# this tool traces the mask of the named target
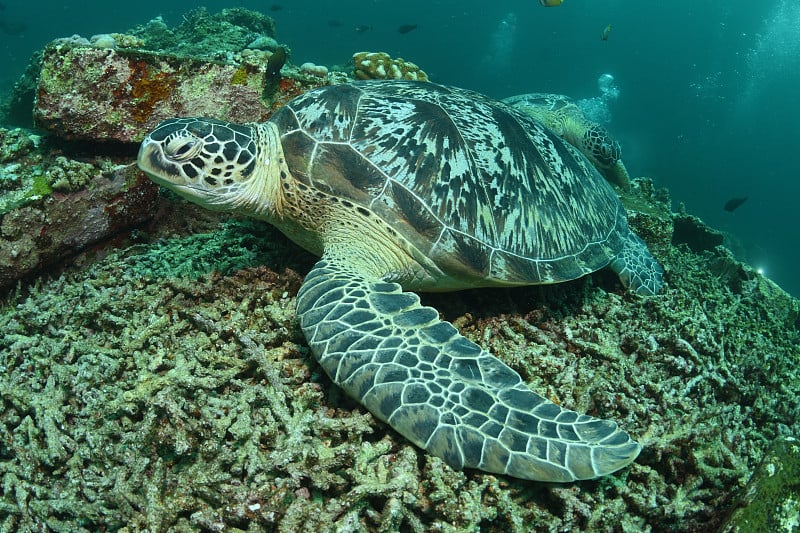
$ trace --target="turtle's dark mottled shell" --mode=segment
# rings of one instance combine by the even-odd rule
[[[573,279],[603,267],[618,253],[629,233],[623,207],[613,189],[582,154],[531,118],[506,105],[470,91],[426,83],[384,81],[331,86],[310,91],[277,112],[271,119],[279,129],[289,169],[297,180],[372,210],[450,275],[480,285],[546,283]]]

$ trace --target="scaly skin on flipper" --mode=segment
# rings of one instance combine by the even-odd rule
[[[268,221],[301,246],[322,257],[307,278],[297,297],[298,315],[312,351],[333,381],[407,438],[456,467],[472,467],[528,479],[558,481],[593,478],[618,470],[634,460],[641,447],[613,423],[568,411],[530,391],[513,370],[439,320],[435,310],[420,306],[418,296],[402,290],[450,290],[486,286],[514,286],[571,280],[610,265],[629,289],[644,295],[659,292],[662,270],[628,226],[625,212],[614,190],[579,152],[526,115],[473,92],[427,83],[380,81],[317,88],[293,100],[262,124],[238,125],[199,117],[164,121],[142,142],[138,164],[154,181],[209,209],[231,211]]]
[[[420,306],[418,295],[402,291],[399,284],[367,279],[360,268],[322,257],[307,277],[297,297],[297,309],[304,334],[325,371],[337,385],[412,442],[456,468],[468,467],[521,478],[562,482],[600,477],[628,465],[642,448],[612,422],[569,411],[529,390],[517,373],[489,353],[459,334],[453,326],[440,320],[434,308]]]
[[[620,278],[627,287],[632,287],[639,295],[654,295],[658,293],[661,287],[662,276],[663,272],[661,267],[650,254],[645,243],[637,235],[630,233],[624,242],[622,250],[612,261],[609,266]]]

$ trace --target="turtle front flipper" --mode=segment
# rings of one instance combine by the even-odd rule
[[[607,168],[602,169],[602,173],[609,182],[619,187],[624,191],[630,190],[631,183],[628,171],[621,159],[618,159]]]
[[[456,468],[468,467],[525,479],[562,482],[600,477],[624,467],[634,460],[642,448],[612,421],[598,419],[562,408],[528,389],[516,372],[489,353],[459,334],[451,324],[440,320],[435,310],[421,305],[417,294],[402,291],[400,285],[371,278],[334,257],[323,256],[307,277],[297,297],[297,309],[303,331],[317,359],[334,382],[409,440]]]

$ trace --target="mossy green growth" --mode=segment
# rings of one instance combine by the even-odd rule
[[[732,514],[725,527],[719,531],[739,532],[760,531],[787,532],[800,531],[800,443],[795,439],[777,439],[774,444],[744,490],[743,505]]]
[[[142,253],[138,254],[134,252],[127,260],[135,274],[145,277],[179,277],[198,278],[216,271],[224,275],[240,269],[270,263],[272,246],[270,244],[274,237],[274,230],[265,224],[250,220],[231,219],[223,223],[221,229],[208,233],[197,234],[175,239],[163,240],[141,247]]]
[[[231,85],[242,85],[246,83],[247,79],[247,70],[243,67],[239,67],[234,73],[231,79]]]
[[[51,194],[52,190],[50,182],[47,176],[43,174],[38,173],[34,175],[30,186],[25,193],[26,198],[34,200]]]
[[[31,176],[23,175],[21,180],[22,186],[12,191],[4,191],[0,196],[0,216],[36,201],[51,194],[52,190],[48,178],[38,170]]]
[[[5,179],[0,180],[0,214],[3,214],[39,200],[50,195],[55,191],[62,193],[71,193],[92,187],[92,181],[104,172],[103,167],[71,159],[64,156],[58,156],[52,159],[46,159],[38,156],[24,159],[4,166],[0,171]],[[107,172],[113,172],[113,166],[108,162],[101,162]]]

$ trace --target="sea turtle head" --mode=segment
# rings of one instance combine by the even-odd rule
[[[280,168],[275,162],[283,163],[283,155],[277,138],[269,124],[240,125],[206,118],[179,118],[164,121],[143,140],[138,155],[138,166],[157,183],[206,208],[219,211],[235,211],[254,216],[267,214],[275,203],[274,193],[278,189]]]
[[[583,140],[587,155],[591,155],[600,167],[605,168],[610,168],[621,158],[621,149],[619,144],[610,134],[605,128],[599,125],[593,125],[586,129]]]

